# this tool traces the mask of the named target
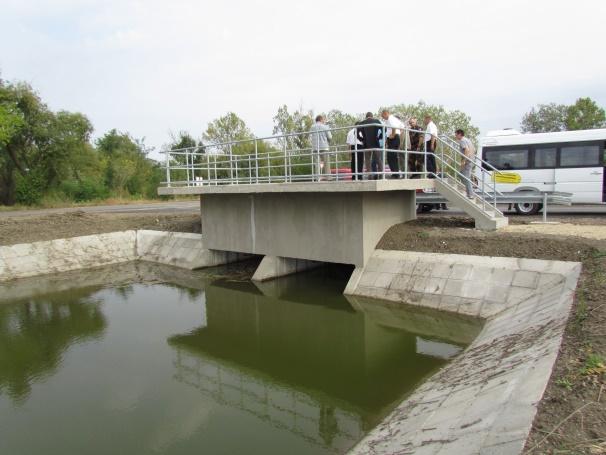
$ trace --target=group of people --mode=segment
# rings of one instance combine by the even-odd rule
[[[390,173],[390,178],[396,179],[403,178],[405,169],[412,177],[420,177],[425,171],[429,178],[435,178],[438,172],[436,164],[435,154],[438,137],[438,128],[429,114],[424,117],[424,130],[418,123],[417,118],[409,118],[407,127],[401,118],[385,109],[381,111],[380,118],[375,118],[372,112],[367,113],[364,120],[357,122],[355,127],[348,132],[346,142],[351,152],[351,170],[353,179],[362,180],[366,174],[368,179],[378,179],[380,174],[385,170],[383,159],[383,144],[385,144],[385,157]],[[332,135],[323,115],[318,115],[311,129],[312,149],[316,175],[331,174],[329,154]],[[473,198],[472,174],[475,151],[473,144],[465,135],[464,131],[459,129],[455,134],[462,154],[459,169],[464,178],[468,197]],[[399,152],[403,147],[408,150],[407,154]],[[408,141],[402,136],[408,132]],[[408,156],[408,163],[403,162]]]

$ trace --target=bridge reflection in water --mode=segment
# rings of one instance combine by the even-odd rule
[[[423,379],[436,370],[473,338],[479,329],[475,321],[407,309],[386,308],[375,302],[357,300],[351,304],[341,295],[333,292],[331,298],[321,297],[322,289],[305,289],[305,277],[296,276],[278,281],[261,291],[250,283],[221,283],[207,287],[205,311],[201,318],[201,326],[188,333],[172,336],[168,341],[175,351],[175,380],[194,387],[220,404],[251,414],[277,428],[285,430],[325,450],[341,452],[351,447]],[[457,334],[441,340],[440,333]]]

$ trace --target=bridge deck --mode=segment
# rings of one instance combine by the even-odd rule
[[[384,180],[343,181],[300,182],[284,183],[271,183],[191,186],[179,187],[158,187],[158,195],[193,195],[216,194],[239,194],[262,193],[303,193],[376,192],[410,190],[434,188],[434,179],[386,179]]]

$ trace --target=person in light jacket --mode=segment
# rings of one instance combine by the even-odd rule
[[[311,128],[311,142],[313,165],[314,173],[317,180],[320,180],[320,175],[325,175],[330,176],[331,172],[329,150],[330,141],[332,140],[332,136],[328,126],[326,125],[324,116],[318,115],[315,120],[315,124]]]

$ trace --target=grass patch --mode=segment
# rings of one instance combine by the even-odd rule
[[[589,355],[586,359],[583,367],[580,371],[582,375],[598,375],[602,374],[606,372],[606,363],[603,357],[594,353]]]

